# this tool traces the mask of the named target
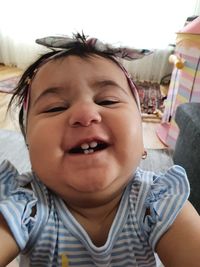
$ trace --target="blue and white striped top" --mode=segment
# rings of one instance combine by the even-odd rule
[[[60,266],[65,267],[71,266],[92,267],[96,266],[101,267],[156,267],[154,253],[155,247],[159,239],[167,230],[173,222],[189,195],[189,184],[184,169],[179,166],[173,166],[164,174],[156,174],[138,169],[133,176],[133,178],[125,190],[115,218],[111,227],[106,243],[100,247],[95,246],[86,232],[73,216],[64,203],[59,197],[51,192],[35,177],[33,173],[27,173],[19,175],[17,171],[8,161],[4,161],[0,166],[0,211],[6,220],[21,251],[21,255],[20,266],[49,267],[56,267]],[[36,207],[36,214],[32,215],[33,207]],[[28,189],[30,184],[33,189]]]

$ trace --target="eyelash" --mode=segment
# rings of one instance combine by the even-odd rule
[[[67,109],[67,107],[63,106],[58,106],[56,107],[55,107],[45,110],[44,113],[48,113],[61,112]],[[106,106],[113,105],[119,103],[119,101],[117,100],[111,100],[107,99],[109,100],[104,100],[96,102],[99,105]]]
[[[119,103],[119,101],[115,100],[103,100],[97,103],[97,104],[105,106],[103,105],[111,105]]]
[[[67,109],[67,107],[65,107],[59,106],[61,107],[57,106],[59,107],[54,107],[49,109],[43,112],[46,113],[50,113],[53,112],[51,113],[55,112],[59,112],[63,111]]]

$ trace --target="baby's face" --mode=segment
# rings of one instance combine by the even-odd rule
[[[63,198],[66,202],[79,205],[89,205],[96,201],[98,202],[107,201],[122,191],[140,162],[143,150],[141,123],[140,115],[126,78],[121,69],[112,61],[98,56],[82,59],[76,56],[68,56],[68,57],[46,63],[38,72],[32,83],[30,95],[30,104],[27,128],[27,140],[29,145],[30,157],[33,169],[43,183]]]

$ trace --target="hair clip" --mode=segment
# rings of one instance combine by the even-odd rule
[[[28,86],[30,84],[31,80],[29,76],[25,79],[25,82]]]

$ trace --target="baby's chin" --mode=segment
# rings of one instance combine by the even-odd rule
[[[75,190],[81,193],[90,194],[95,194],[99,193],[100,194],[107,190],[110,187],[114,180],[105,179],[104,177],[102,178],[94,177],[96,178],[89,178],[84,182],[81,181],[73,185],[72,185]]]
[[[88,183],[80,185],[75,184],[77,185],[68,186],[66,190],[61,192],[57,192],[58,195],[68,204],[81,207],[84,208],[93,208],[104,205],[111,201],[115,198],[122,195],[125,185],[120,185],[113,183],[102,183],[102,180],[101,183],[96,183],[88,184]]]
[[[108,192],[89,193],[84,194],[82,193],[77,196],[75,195],[73,195],[71,199],[68,195],[68,197],[62,197],[63,201],[65,202],[68,207],[72,206],[86,209],[90,209],[94,208],[101,207],[109,203],[116,198],[121,198],[123,191],[119,191],[121,192],[115,192],[111,194],[106,193]]]

